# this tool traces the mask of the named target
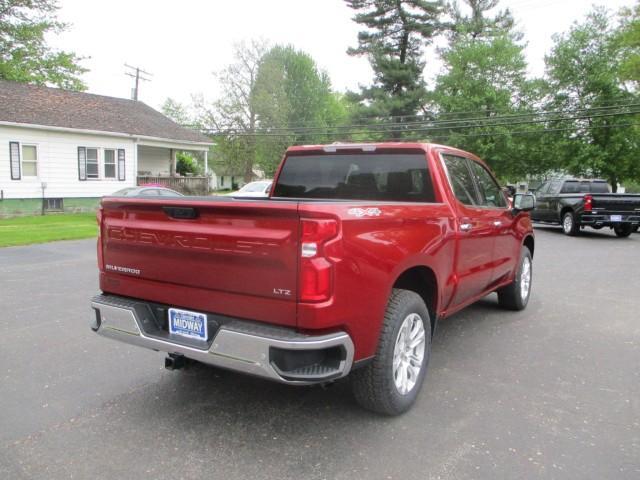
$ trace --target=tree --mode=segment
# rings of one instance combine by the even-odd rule
[[[72,90],[86,90],[86,86],[78,76],[88,71],[80,65],[81,58],[70,52],[52,50],[47,44],[45,36],[51,33],[58,33],[66,29],[67,25],[55,19],[58,8],[57,0],[0,0],[0,79],[43,85],[51,85]]]
[[[442,26],[439,19],[442,12],[442,3],[438,1],[416,0],[345,0],[348,6],[357,12],[352,19],[366,28],[358,33],[358,47],[348,49],[349,55],[363,55],[367,56],[374,71],[374,81],[372,86],[363,88],[357,98],[363,110],[380,117],[398,117],[415,115],[423,102],[425,94],[425,85],[422,74],[425,66],[423,55],[424,46],[430,42]],[[399,137],[400,133],[396,132],[393,137]]]
[[[500,11],[494,16],[489,16],[487,11],[497,7],[497,0],[466,0],[467,8],[472,14],[465,16],[457,3],[449,7],[453,22],[448,45],[439,51],[444,64],[443,73],[438,76],[433,91],[428,94],[429,101],[424,109],[431,111],[434,119],[447,121],[447,127],[431,132],[437,141],[442,141],[476,153],[488,162],[497,174],[505,178],[517,177],[542,167],[530,142],[531,137],[515,134],[516,127],[513,123],[517,118],[521,121],[529,117],[515,117],[531,113],[536,102],[537,93],[536,82],[527,80],[524,46],[517,41],[523,36],[514,29],[513,19],[508,11]],[[536,129],[534,125],[527,126],[526,130]]]
[[[626,89],[619,75],[623,59],[622,48],[617,40],[617,33],[610,24],[607,12],[603,9],[594,9],[583,22],[574,24],[567,33],[555,37],[555,44],[550,54],[545,58],[550,91],[549,106],[567,111],[582,109],[596,109],[617,106],[618,113],[624,113],[624,106],[636,103],[640,100],[637,94]],[[615,191],[620,181],[640,179],[640,163],[637,158],[640,147],[640,132],[637,126],[639,116],[636,109],[627,111],[625,115],[593,115],[588,118],[575,120],[572,130],[557,133],[557,148],[554,153],[560,165],[571,173],[605,177]]]
[[[328,141],[329,129],[346,120],[346,111],[340,97],[333,93],[328,75],[320,70],[311,56],[290,46],[275,46],[264,55],[260,63],[256,80],[254,97],[260,132],[266,134],[258,140],[259,162],[263,170],[268,174],[273,174],[287,146],[297,143],[319,143]]]
[[[620,75],[622,80],[632,82],[636,88],[640,85],[640,1],[635,7],[625,9],[621,12],[622,22],[621,28],[615,36],[615,41],[617,41],[622,53],[620,68]]]
[[[245,42],[234,45],[234,54],[236,61],[220,72],[216,76],[221,85],[222,95],[213,105],[207,105],[202,98],[195,98],[195,104],[197,115],[197,120],[203,127],[218,131],[214,161],[232,172],[239,170],[246,182],[251,181],[254,175],[253,170],[257,160],[256,137],[257,119],[255,85],[259,66],[267,47],[264,41],[253,40],[247,44]]]
[[[175,122],[180,125],[192,125],[194,122],[191,117],[188,107],[173,99],[169,97],[165,101],[161,107],[161,110],[163,114]]]
[[[520,40],[522,37],[522,33],[515,30],[515,21],[509,9],[499,11],[491,17],[486,16],[488,12],[494,9],[498,6],[500,0],[462,0],[471,12],[467,15],[462,11],[458,2],[454,0],[453,2],[447,5],[446,10],[452,19],[449,32],[449,36],[454,40],[463,37],[470,39],[474,39],[491,38],[495,36],[501,36],[508,32],[512,36],[514,40]]]

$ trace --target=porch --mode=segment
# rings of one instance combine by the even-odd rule
[[[136,151],[137,157],[137,185],[151,184],[160,184],[185,194],[194,195],[208,195],[211,189],[211,174],[208,163],[208,152],[209,146],[189,144],[182,145],[176,144],[162,145],[158,142],[138,143]],[[177,154],[180,152],[188,153],[197,163],[204,175],[193,175],[181,176],[177,171]]]
[[[154,184],[158,184],[187,195],[208,195],[210,192],[210,177],[198,176],[189,176],[185,177],[177,176],[159,176],[137,175],[137,185]]]

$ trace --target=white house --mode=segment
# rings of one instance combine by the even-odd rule
[[[0,202],[16,199],[49,199],[48,204],[59,207],[66,201],[83,198],[96,199],[125,187],[151,181],[173,185],[180,180],[174,177],[177,151],[196,152],[204,161],[207,172],[207,154],[213,143],[211,139],[195,131],[182,127],[142,102],[5,81],[0,81]]]

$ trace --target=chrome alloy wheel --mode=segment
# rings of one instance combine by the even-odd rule
[[[565,233],[570,233],[573,227],[573,219],[571,215],[569,214],[565,214],[563,221],[563,228]]]
[[[393,359],[393,375],[396,388],[400,394],[405,395],[409,393],[417,383],[421,370],[424,358],[426,336],[423,319],[417,313],[411,313],[404,320],[398,332],[395,344]]]
[[[531,284],[532,274],[532,270],[531,259],[525,255],[521,268],[520,279],[520,292],[522,300],[526,302],[527,296],[528,297]]]

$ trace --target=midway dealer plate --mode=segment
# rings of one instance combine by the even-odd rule
[[[186,337],[199,339],[205,341],[207,340],[207,315],[202,313],[185,310],[170,308],[168,312],[169,328],[170,333]]]

